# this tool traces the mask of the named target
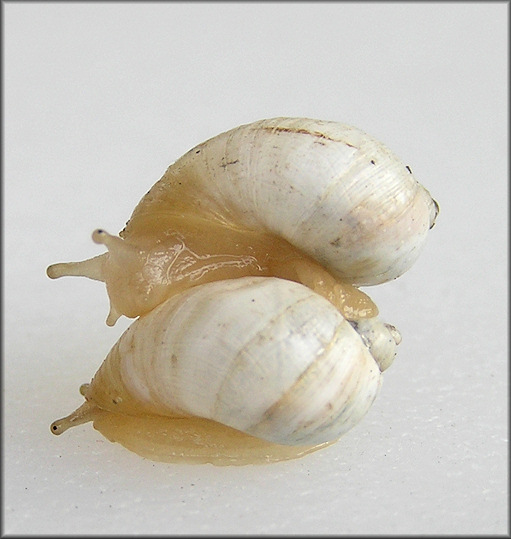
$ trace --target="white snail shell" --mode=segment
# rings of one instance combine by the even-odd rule
[[[317,444],[337,439],[365,415],[377,394],[381,377],[380,364],[388,367],[396,353],[396,330],[373,318],[365,322],[369,329],[361,336],[331,303],[301,284],[280,279],[263,277],[246,277],[200,285],[175,296],[132,324],[113,348],[85,392],[86,399],[93,405],[119,413],[154,414],[173,416],[195,416],[213,420],[273,443],[292,445]],[[386,346],[376,346],[372,354],[369,340],[375,334]],[[70,425],[69,420],[55,424],[54,433]]]
[[[334,122],[297,118],[275,118],[242,126],[215,137],[192,149],[168,169],[164,177],[146,196],[146,203],[157,204],[183,177],[194,184],[194,193],[197,208],[207,203],[213,212],[225,219],[252,228],[269,230],[313,257],[339,277],[354,285],[373,285],[394,279],[409,269],[418,256],[428,230],[433,224],[438,210],[430,195],[416,180],[408,167],[381,143],[358,129]]]
[[[398,277],[414,263],[438,214],[438,205],[405,165],[381,143],[357,129],[336,123],[299,118],[275,118],[238,127],[198,145],[174,163],[138,204],[119,238],[97,229],[92,239],[107,246],[108,252],[85,261],[50,265],[48,276],[80,275],[105,282],[110,300],[109,326],[121,316],[139,317],[114,346],[91,383],[81,389],[87,401],[71,415],[52,424],[52,432],[59,434],[74,424],[93,419],[94,410],[144,417],[198,417],[212,420],[275,444],[308,445],[334,441],[362,418],[374,400],[384,371],[391,364],[401,337],[395,328],[377,319],[378,308],[357,286],[378,284]]]

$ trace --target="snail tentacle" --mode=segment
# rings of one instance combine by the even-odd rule
[[[85,401],[82,405],[69,415],[54,421],[50,427],[50,431],[57,436],[61,434],[70,428],[82,424],[93,421],[94,415],[98,408],[92,401]]]
[[[103,264],[106,257],[106,253],[83,261],[59,263],[50,265],[47,269],[47,276],[52,279],[56,279],[66,276],[79,276],[88,278],[94,280],[105,282],[105,277],[103,269]]]

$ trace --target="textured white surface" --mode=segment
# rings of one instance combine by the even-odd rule
[[[507,202],[507,3],[433,4],[71,4],[4,3],[5,85],[4,251],[3,532],[26,534],[204,533],[467,534],[508,532],[507,491]],[[136,203],[172,161],[194,145],[217,133],[248,121],[282,115],[330,119],[356,125],[381,140],[410,164],[415,174],[440,203],[441,213],[422,255],[410,271],[394,282],[366,289],[380,307],[382,316],[400,329],[403,338],[396,361],[386,373],[382,391],[366,418],[335,445],[299,460],[265,466],[233,468],[161,464],[147,461],[104,439],[87,424],[56,438],[49,433],[49,423],[81,403],[78,386],[88,381],[128,322],[123,318],[114,329],[103,325],[108,309],[103,284],[79,279],[48,280],[44,270],[50,262],[81,259],[103,251],[89,239],[95,226],[120,231]]]

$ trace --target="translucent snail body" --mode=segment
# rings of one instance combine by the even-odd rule
[[[91,420],[105,435],[152,459],[244,463],[296,457],[336,440],[365,416],[381,385],[381,374],[392,362],[400,336],[394,327],[379,321],[377,307],[358,286],[378,284],[398,277],[414,263],[438,214],[438,205],[401,162],[388,149],[359,130],[338,123],[296,118],[276,118],[239,127],[200,144],[175,162],[142,199],[118,238],[98,228],[92,239],[106,246],[109,252],[82,262],[56,264],[48,268],[48,276],[81,275],[105,282],[110,300],[109,326],[121,316],[139,317],[117,342],[90,384],[81,388],[86,401],[75,413],[51,425],[56,435],[75,424]],[[203,439],[203,444],[183,444],[179,429],[186,425],[189,440]],[[143,420],[150,428],[145,436],[139,435]]]

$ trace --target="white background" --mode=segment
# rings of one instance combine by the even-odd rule
[[[507,227],[507,3],[298,3],[203,4],[199,3],[8,3],[4,3],[4,358],[3,489],[4,533],[162,533],[467,534],[507,532]],[[107,441],[87,423],[57,438],[48,431],[51,421],[73,410],[82,400],[77,387],[88,381],[129,321],[124,318],[112,329],[104,325],[108,305],[103,284],[83,279],[48,280],[44,269],[52,262],[83,259],[104,251],[89,238],[96,226],[118,233],[143,194],[158,180],[169,164],[197,143],[240,124],[276,116],[300,116],[340,121],[357,126],[383,141],[407,163],[440,204],[441,213],[420,259],[408,273],[392,283],[365,289],[379,305],[382,317],[399,327],[404,337],[396,361],[386,373],[384,387],[367,417],[335,445],[299,460],[262,466],[228,467],[176,465],[151,462]]]

